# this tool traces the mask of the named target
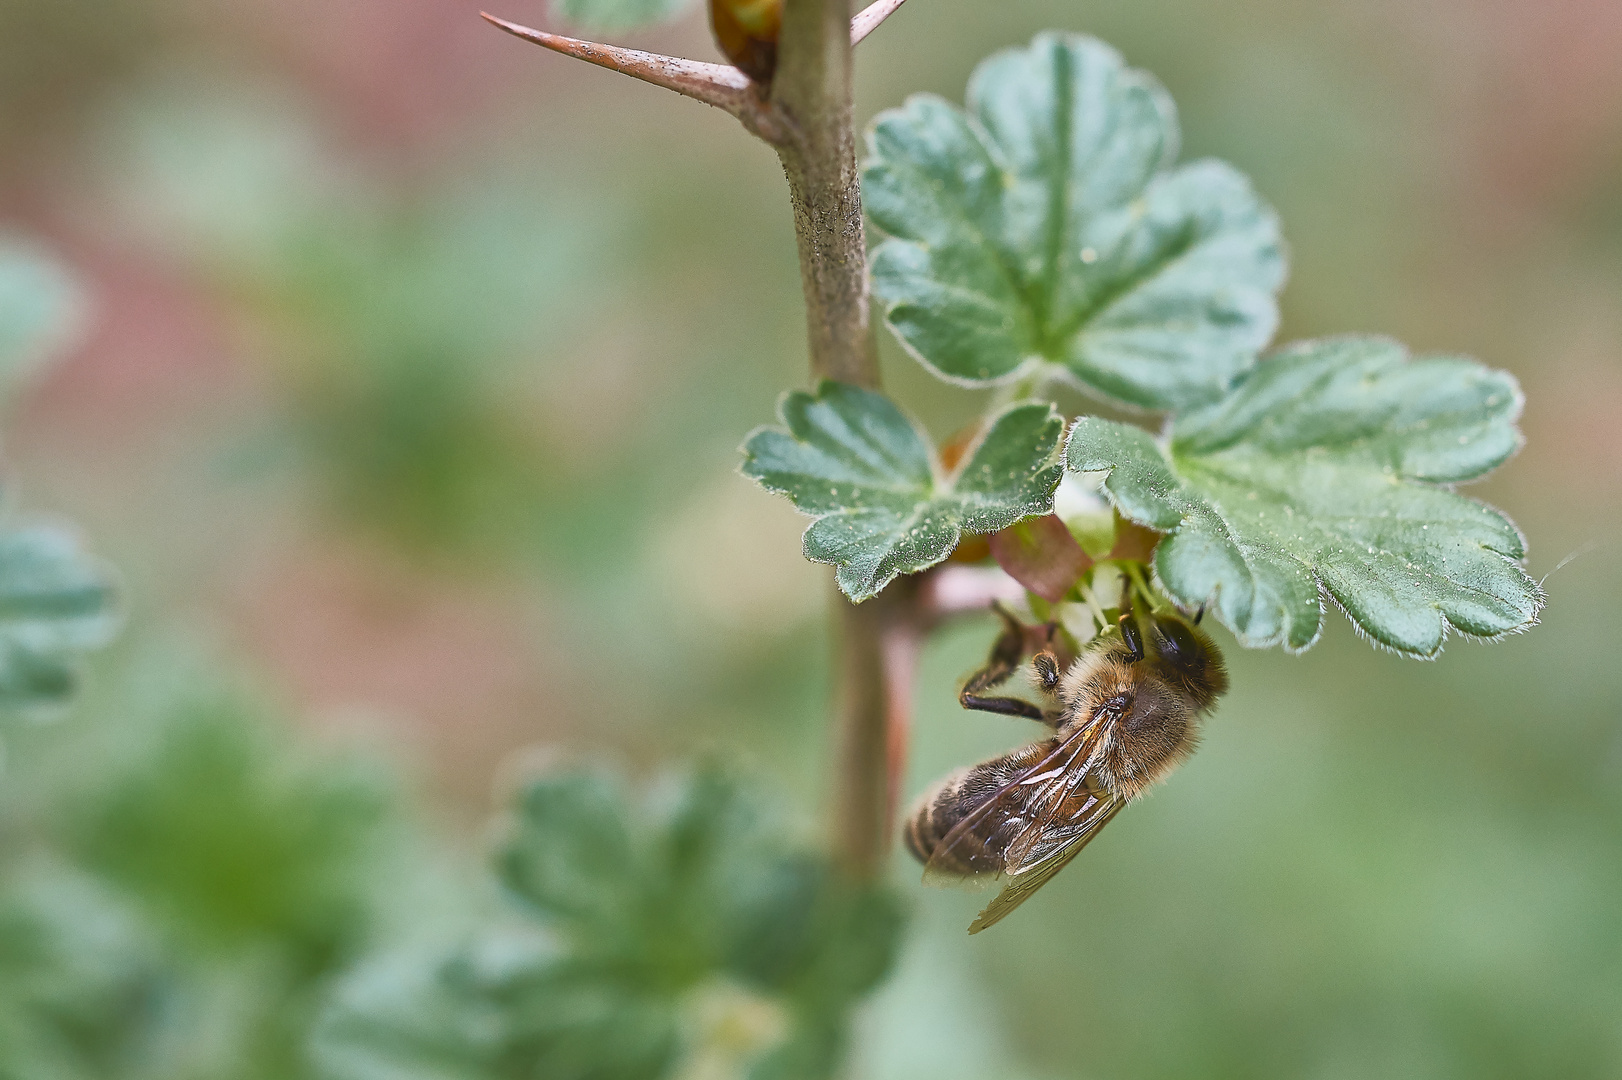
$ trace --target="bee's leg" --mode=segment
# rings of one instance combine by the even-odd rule
[[[1060,678],[1060,672],[1057,658],[1053,652],[1045,649],[1033,658],[1033,665],[1039,690],[1050,696],[1056,695]]]
[[[999,604],[993,606],[1006,625],[1004,630],[995,641],[986,665],[969,678],[959,694],[960,703],[964,709],[1024,717],[1040,721],[1046,721],[1046,714],[1038,706],[1018,698],[982,695],[983,691],[993,689],[1005,682],[1019,669],[1024,658],[1026,635],[1025,628],[1014,615]]]
[[[1032,662],[1038,688],[1047,697],[1058,700],[1058,688],[1061,674],[1057,657],[1050,649],[1045,649],[1034,656]],[[1044,710],[1042,721],[1054,728],[1058,727],[1065,711],[1061,709]]]
[[[1020,667],[1025,655],[1026,629],[1016,616],[999,602],[994,602],[992,608],[1005,624],[1003,630],[994,642],[986,665],[970,679],[965,689],[975,691],[993,688],[1005,681]]]
[[[1023,717],[1045,723],[1053,723],[1048,714],[1036,705],[1022,699],[1007,697],[986,697],[972,694],[967,687],[960,693],[959,702],[966,710],[983,711],[1005,715]]]
[[[990,663],[970,678],[959,694],[960,705],[966,709],[1023,717],[1045,722],[1047,718],[1043,710],[1033,703],[1018,698],[998,696],[982,696],[981,691],[992,689],[1006,681],[1018,667],[1018,659],[1004,667],[995,648]]]

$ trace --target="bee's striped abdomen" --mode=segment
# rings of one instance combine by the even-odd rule
[[[1052,741],[1040,742],[951,775],[925,796],[906,824],[903,837],[909,852],[932,870],[960,877],[1000,872],[1008,843],[1027,822],[1020,813],[1009,813],[1011,792],[1004,795],[999,813],[969,827],[948,850],[939,850],[942,842],[960,822],[1006,784],[1054,749]]]
[[[987,768],[983,765],[954,773],[926,795],[905,827],[905,843],[912,855],[922,863],[928,863],[940,842],[962,818],[974,808],[975,803],[964,797],[964,789],[974,772]],[[972,873],[973,869],[965,868],[963,872]]]

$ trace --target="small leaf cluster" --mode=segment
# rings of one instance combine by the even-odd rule
[[[1179,132],[1172,100],[1155,80],[1091,37],[1049,32],[982,62],[971,77],[964,109],[928,94],[878,116],[870,130],[862,193],[882,239],[870,254],[872,290],[896,339],[931,373],[963,387],[999,387],[961,472],[944,472],[929,453],[927,438],[879,393],[829,385],[784,396],[780,427],[756,431],[744,445],[744,472],[816,519],[804,535],[806,557],[835,565],[839,585],[853,601],[867,600],[899,574],[920,572],[952,555],[963,533],[995,534],[988,550],[1040,600],[1080,599],[1095,558],[1150,565],[1161,589],[1184,608],[1208,607],[1245,645],[1303,650],[1316,640],[1331,602],[1373,643],[1411,656],[1435,656],[1450,631],[1489,640],[1533,625],[1543,597],[1524,570],[1525,542],[1506,516],[1453,490],[1504,462],[1519,446],[1520,391],[1512,377],[1461,357],[1410,357],[1400,344],[1370,335],[1302,342],[1269,352],[1286,265],[1279,221],[1242,175],[1221,161],[1176,162]],[[1059,382],[1121,410],[1163,414],[1158,430],[1082,415],[1064,437],[1063,470],[1098,480],[1127,537],[1136,527],[1163,539],[1088,552],[1095,527],[1011,525],[1050,514],[1062,470],[1052,468],[1061,415],[1041,397]]]
[[[844,880],[826,861],[786,839],[761,800],[721,769],[701,771],[641,807],[614,775],[594,770],[545,775],[525,787],[497,863],[501,883],[527,916],[519,933],[485,932],[468,942],[364,972],[343,989],[317,1034],[317,1055],[334,1078],[427,1077],[653,1080],[726,1066],[723,1074],[773,1080],[831,1077],[842,1057],[849,1007],[883,978],[892,962],[901,925],[900,911],[888,892]]]

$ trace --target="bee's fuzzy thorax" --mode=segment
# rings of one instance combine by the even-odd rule
[[[1080,655],[1060,680],[1059,695],[1061,701],[1078,722],[1091,719],[1093,707],[1115,696],[1132,692],[1138,679],[1124,645],[1115,644],[1096,648]]]
[[[1197,745],[1199,714],[1215,699],[1213,694],[1192,695],[1181,679],[1152,661],[1134,661],[1123,641],[1104,642],[1079,657],[1060,681],[1059,696],[1066,710],[1059,734],[1098,721],[1102,726],[1089,766],[1111,792],[1124,799],[1133,799],[1168,776]]]

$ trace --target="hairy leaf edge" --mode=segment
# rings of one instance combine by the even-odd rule
[[[800,514],[812,519],[801,538],[801,554],[807,561],[835,567],[839,587],[853,603],[861,603],[875,596],[903,573],[916,573],[943,562],[961,539],[963,530],[955,526],[951,542],[940,557],[916,570],[891,570],[871,587],[852,592],[841,578],[843,567],[834,560],[814,557],[807,549],[810,530],[817,522],[840,513],[814,514],[800,510],[787,489],[769,483],[747,471],[753,456],[750,443],[766,432],[787,433],[786,405],[797,394],[820,399],[828,387],[842,385],[833,380],[823,379],[812,392],[795,389],[788,390],[779,395],[776,411],[779,423],[758,425],[748,433],[738,449],[743,459],[737,467],[738,473],[770,493],[785,496]],[[927,450],[932,474],[931,499],[951,493],[964,468],[972,462],[999,421],[1012,412],[1034,405],[1046,405],[1049,418],[1056,417],[1063,423],[1063,415],[1052,402],[1036,399],[1027,399],[1010,403],[985,418],[973,441],[965,448],[958,469],[948,475],[942,469],[937,448],[926,430],[905,410],[895,406]],[[1064,468],[1068,430],[1062,429],[1042,467],[1061,466],[1060,479]],[[1049,511],[1017,516],[1000,528]],[[1051,489],[1048,494],[1049,509],[1053,493]]]
[[[1291,557],[1311,575],[1318,591],[1318,620],[1312,637],[1299,647],[1289,646],[1285,632],[1262,639],[1247,636],[1228,626],[1243,647],[1253,649],[1281,648],[1293,656],[1311,649],[1323,636],[1327,607],[1332,604],[1350,624],[1357,636],[1378,650],[1417,660],[1434,660],[1440,657],[1450,633],[1472,642],[1493,643],[1526,632],[1538,625],[1548,597],[1540,582],[1526,572],[1528,544],[1524,532],[1515,520],[1488,502],[1457,491],[1458,483],[1473,483],[1492,474],[1517,455],[1524,446],[1526,438],[1516,423],[1524,410],[1524,393],[1515,375],[1501,369],[1487,369],[1507,379],[1512,393],[1512,405],[1505,417],[1515,435],[1514,445],[1503,457],[1465,482],[1436,482],[1410,478],[1408,482],[1445,490],[1482,508],[1504,522],[1514,534],[1522,554],[1519,558],[1484,547],[1521,572],[1531,603],[1526,621],[1496,634],[1482,635],[1463,630],[1437,608],[1442,630],[1435,649],[1427,653],[1405,650],[1378,639],[1357,621],[1326,586],[1314,566]],[[1347,334],[1291,343],[1276,350],[1274,354],[1315,344],[1353,340],[1372,340],[1396,345],[1404,354],[1404,363],[1431,358],[1433,354],[1415,355],[1396,339],[1379,334]],[[1167,451],[1174,418],[1168,414],[1159,434],[1145,431],[1173,476],[1178,476]],[[1082,470],[1071,467],[1071,443],[1082,417],[1069,425],[1062,442],[1065,470],[1078,473],[1096,471],[1111,475],[1115,469]],[[1113,507],[1125,517],[1164,536],[1171,535],[1125,510],[1107,483],[1100,486]],[[1160,574],[1158,545],[1150,570],[1157,586],[1168,595],[1175,597]],[[1462,358],[1436,353],[1434,358]]]
[[[1168,136],[1152,178],[1168,175],[1176,168],[1184,169],[1214,163],[1232,171],[1253,197],[1278,239],[1279,279],[1270,292],[1275,301],[1272,325],[1252,358],[1252,363],[1229,379],[1224,389],[1207,401],[1172,409],[1150,407],[1117,398],[1079,377],[1068,365],[1039,353],[1029,355],[1003,375],[982,379],[948,374],[928,360],[896,329],[890,316],[907,301],[881,301],[884,324],[904,352],[942,382],[965,389],[984,389],[1013,384],[1043,372],[1046,379],[1061,382],[1092,401],[1138,415],[1181,411],[1213,402],[1255,366],[1276,333],[1280,319],[1277,298],[1290,278],[1291,254],[1278,210],[1259,192],[1251,176],[1221,158],[1201,157],[1177,164],[1182,145],[1180,118],[1175,99],[1151,70],[1131,66],[1120,51],[1097,37],[1072,32],[1047,30],[1037,34],[1028,45],[1007,47],[984,57],[970,74],[961,105],[940,94],[925,91],[907,95],[899,106],[881,111],[865,127],[863,137],[869,155],[860,165],[864,177],[874,161],[883,159],[876,142],[877,128],[887,114],[907,112],[916,103],[941,104],[959,113],[993,161],[999,162],[995,144],[975,114],[976,96],[980,72],[993,62],[1036,50],[1041,43],[1060,39],[1068,48],[1084,43],[1098,46],[1116,61],[1122,78],[1148,91],[1155,100]],[[868,223],[884,237],[870,248],[867,260],[867,278],[870,295],[879,296],[873,288],[873,267],[882,249],[892,245],[927,250],[927,245],[889,233],[869,216]]]

